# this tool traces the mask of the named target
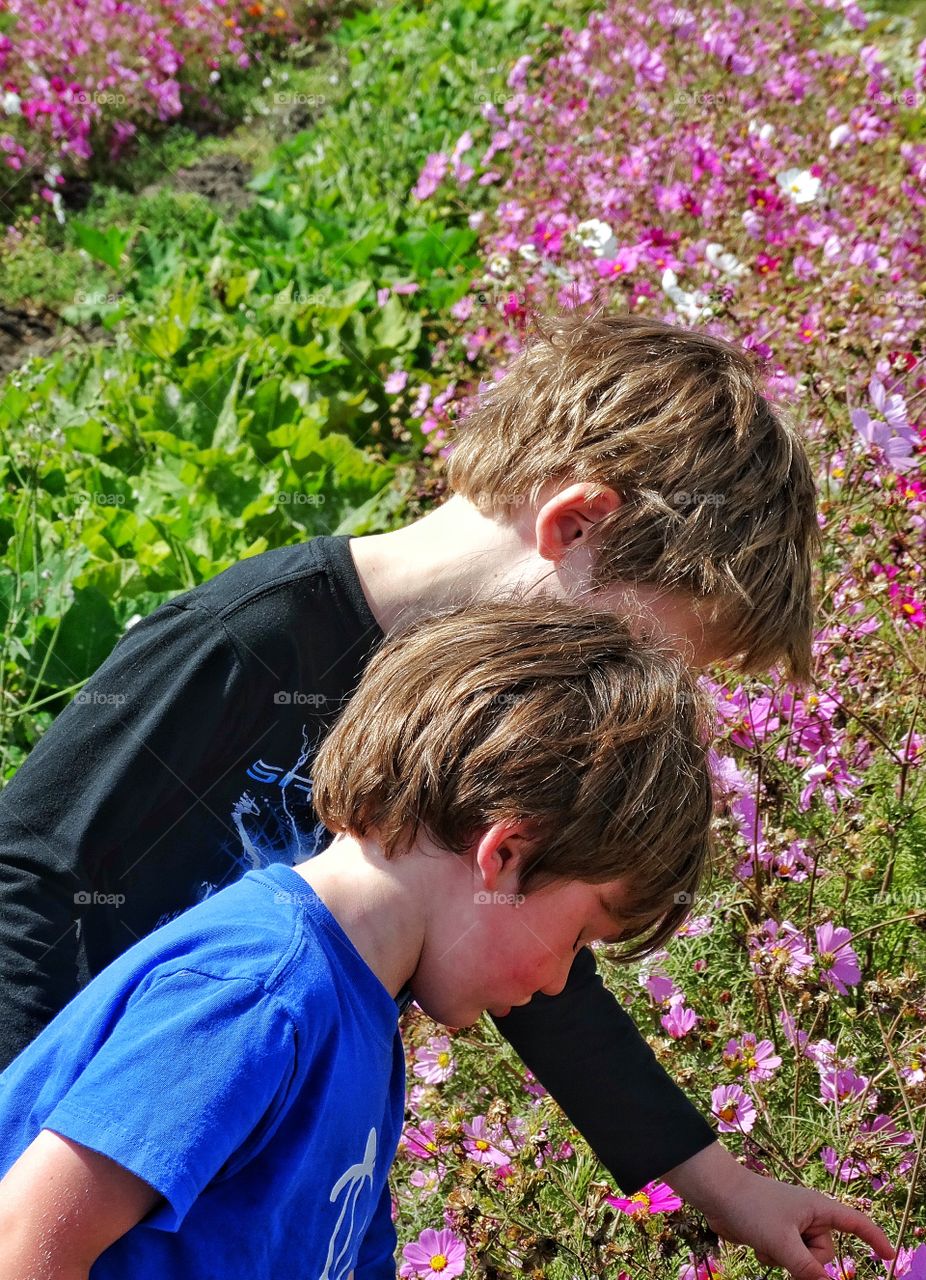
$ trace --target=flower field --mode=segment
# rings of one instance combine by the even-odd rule
[[[707,895],[667,950],[627,968],[599,948],[599,967],[666,1067],[750,1169],[816,1187],[872,1215],[899,1249],[889,1264],[855,1240],[840,1240],[832,1280],[926,1278],[926,688],[926,38],[908,19],[852,0],[578,4],[446,0],[355,9],[333,24],[325,59],[308,71],[285,63],[306,11],[199,5],[86,0],[79,39],[64,21],[72,6],[6,0],[0,42],[5,98],[0,142],[10,174],[45,175],[25,213],[10,199],[0,269],[9,282],[25,280],[24,254],[59,276],[44,299],[66,325],[96,324],[98,340],[26,360],[0,384],[3,778],[7,778],[133,619],[245,556],[321,533],[372,532],[404,524],[441,497],[454,424],[522,346],[532,314],[592,303],[706,329],[749,348],[803,431],[819,480],[822,540],[813,689],[714,670],[722,859]],[[393,1181],[402,1276],[751,1278],[763,1273],[749,1250],[719,1243],[696,1212],[660,1182],[626,1199],[490,1023],[450,1035],[414,1010],[407,1017],[409,1113]],[[94,174],[94,156],[116,166],[228,69],[260,55],[251,105],[299,91],[324,101],[320,117],[259,159],[248,208],[233,217],[179,195],[117,205],[102,191],[77,213],[63,199],[67,172]],[[716,495],[673,494],[679,507]],[[48,49],[69,73],[49,76]]]

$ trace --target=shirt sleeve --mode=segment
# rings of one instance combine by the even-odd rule
[[[108,1157],[159,1191],[165,1200],[144,1225],[176,1232],[194,1201],[214,1178],[235,1172],[262,1147],[282,1120],[295,1066],[295,1028],[285,1008],[256,982],[239,978],[221,978],[185,970],[161,976],[135,992],[109,1036],[41,1125]]]
[[[355,1280],[395,1280],[396,1272],[395,1254],[397,1246],[397,1234],[392,1220],[391,1195],[389,1184],[387,1180],[359,1250],[355,1270]]]
[[[584,946],[577,955],[564,989],[556,996],[539,995],[496,1022],[499,1030],[562,1109],[628,1196],[716,1141],[715,1131],[662,1067],[630,1016],[604,985],[591,950]]]
[[[94,862],[114,851],[125,868],[140,860],[158,831],[163,831],[228,766],[217,755],[234,739],[245,707],[252,706],[250,684],[235,648],[218,619],[202,609],[167,604],[131,628],[74,700],[58,715],[0,794],[0,1071],[25,1048],[91,977],[84,939],[79,940],[80,906],[92,889],[106,887],[90,883]],[[191,878],[195,876],[195,851],[190,851]],[[129,946],[133,937],[126,930],[122,943]]]

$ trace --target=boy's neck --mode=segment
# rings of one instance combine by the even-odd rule
[[[509,590],[520,587],[529,592],[555,569],[536,554],[531,516],[526,504],[509,524],[496,521],[460,495],[453,495],[443,504],[411,524],[387,533],[353,538],[349,546],[364,594],[381,629],[387,633],[443,608],[476,603],[507,594]]]
[[[417,968],[425,934],[425,916],[422,908],[423,900],[418,880],[420,858],[411,855],[387,861],[376,842],[344,834],[336,836],[325,850],[293,868],[312,888],[347,935],[360,955],[392,997],[396,998]]]

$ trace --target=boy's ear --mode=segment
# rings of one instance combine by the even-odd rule
[[[507,883],[513,878],[516,883],[520,873],[520,867],[533,842],[531,830],[527,821],[514,822],[497,822],[483,832],[477,839],[474,849],[474,873],[488,891],[495,891],[501,881]]]
[[[611,487],[601,491],[599,486],[591,482],[581,482],[567,486],[546,500],[538,511],[535,520],[535,536],[539,555],[544,559],[558,563],[565,553],[583,538],[588,539],[593,526],[620,506],[621,498]]]

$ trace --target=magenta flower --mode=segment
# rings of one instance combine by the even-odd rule
[[[819,1093],[821,1100],[841,1103],[861,1096],[866,1092],[869,1082],[868,1078],[859,1075],[851,1068],[826,1067],[820,1071],[820,1088]]]
[[[415,185],[410,193],[419,201],[423,201],[434,193],[444,179],[450,167],[449,159],[443,152],[429,154]]]
[[[661,1025],[666,1029],[672,1038],[680,1039],[693,1030],[699,1020],[699,1016],[692,1010],[684,1006],[684,995],[672,996],[670,1003],[670,1011],[660,1018]]]
[[[388,375],[384,383],[384,389],[387,394],[397,394],[404,390],[408,380],[408,373],[403,370],[397,370]]]
[[[504,1152],[488,1132],[484,1114],[474,1117],[472,1124],[464,1124],[464,1149],[473,1161],[482,1164],[501,1166],[510,1163],[510,1153]]]
[[[718,1128],[721,1132],[734,1131],[749,1133],[754,1126],[756,1118],[756,1109],[751,1099],[738,1084],[718,1086],[712,1090],[711,1099],[712,1112],[719,1120]]]
[[[415,1063],[413,1067],[413,1073],[429,1084],[440,1084],[451,1078],[455,1071],[455,1062],[452,1055],[449,1037],[445,1036],[430,1037],[427,1047],[420,1047],[415,1050]]]
[[[810,807],[811,799],[818,789],[822,789],[823,797],[830,808],[835,812],[837,807],[837,798],[845,798],[852,795],[853,789],[858,785],[859,779],[849,773],[845,763],[838,755],[829,755],[829,757],[816,763],[804,773],[806,784],[801,793],[798,808],[804,812]]]
[[[904,1276],[908,1280],[926,1280],[926,1244],[922,1244],[913,1249],[903,1247],[898,1251],[895,1274],[899,1277]]]
[[[673,979],[668,975],[656,972],[648,975],[645,979],[641,979],[643,985],[656,1005],[663,1005],[670,1001],[673,996],[678,993]]]
[[[860,969],[857,955],[849,944],[853,935],[850,930],[826,923],[816,927],[816,935],[820,975],[829,985],[834,986],[841,995],[848,995],[848,985],[857,985],[861,977]]]
[[[723,1052],[723,1059],[726,1066],[737,1071],[746,1071],[751,1082],[770,1079],[781,1064],[781,1059],[774,1051],[774,1044],[769,1040],[757,1041],[754,1033],[745,1033],[740,1042],[733,1038],[728,1042]]]
[[[722,1275],[722,1269],[718,1260],[712,1255],[708,1255],[704,1258],[699,1258],[679,1269],[679,1280],[713,1280],[713,1277]]]
[[[667,1185],[657,1180],[653,1180],[645,1185],[640,1191],[629,1197],[613,1196],[605,1196],[606,1201],[620,1212],[634,1217],[669,1212],[682,1206],[683,1202]]]
[[[913,1050],[905,1053],[906,1061],[901,1068],[901,1074],[909,1085],[922,1084],[926,1079],[926,1043],[914,1046]]]
[[[828,1173],[842,1181],[848,1182],[863,1175],[867,1170],[867,1165],[858,1158],[850,1157],[840,1158],[836,1151],[831,1147],[827,1146],[821,1150],[820,1155]]]
[[[441,1149],[436,1139],[437,1124],[433,1121],[422,1121],[417,1127],[407,1126],[404,1130],[399,1143],[399,1149],[405,1151],[409,1156],[419,1159],[431,1159],[437,1156]]]
[[[466,1247],[463,1241],[447,1228],[436,1231],[429,1227],[421,1232],[417,1241],[404,1246],[402,1252],[405,1259],[399,1269],[400,1277],[418,1280],[449,1280],[462,1274],[465,1268]]]
[[[800,974],[812,966],[813,960],[805,937],[792,923],[786,920],[779,925],[775,920],[767,920],[757,938],[750,939],[750,952],[753,969],[759,974],[767,972],[777,964],[783,964],[789,974]]]

